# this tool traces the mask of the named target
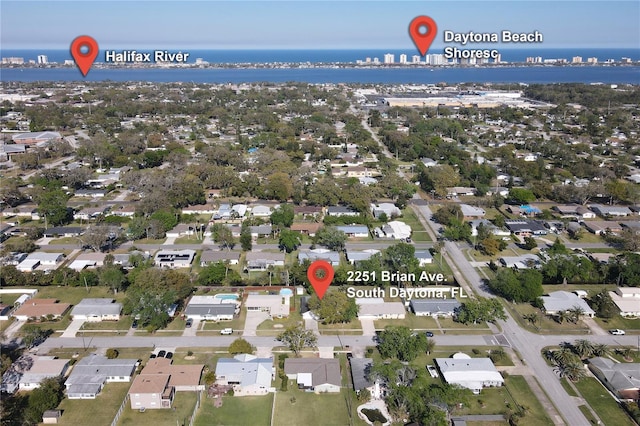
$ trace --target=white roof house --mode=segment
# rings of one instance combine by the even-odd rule
[[[38,356],[29,354],[25,354],[18,358],[2,376],[2,383],[0,388],[3,392],[12,393],[19,389],[22,390],[32,390],[40,386],[40,384],[45,378],[63,376],[68,368],[69,359],[57,359],[53,356]]]
[[[495,367],[492,361],[488,358],[472,358],[465,354],[457,353],[451,358],[436,358],[435,360],[445,381],[449,384],[455,384],[465,388],[471,389],[475,394],[479,394],[483,387],[495,387],[504,385],[504,379]]]
[[[230,358],[222,358],[218,360],[215,371],[216,379],[216,383],[222,385],[233,385],[234,396],[263,395],[276,390],[271,387],[271,382],[275,376],[275,371],[272,358],[257,358],[256,356],[247,354],[243,354]]]
[[[255,205],[251,210],[251,215],[255,217],[267,217],[271,215],[271,208],[267,206],[263,205]]]
[[[237,309],[236,303],[237,303],[235,299],[220,298],[215,296],[193,295],[185,309],[184,315],[188,318],[196,320],[211,320],[215,321],[228,320],[232,320]]]
[[[640,288],[634,287],[619,287],[615,291],[610,291],[609,294],[616,305],[620,310],[620,315],[626,317],[640,317]]]
[[[410,304],[412,310],[416,316],[448,317],[454,316],[456,311],[461,305],[456,299],[445,299],[435,298],[433,299],[411,299]]]
[[[405,240],[411,237],[411,227],[405,223],[400,221],[391,221],[379,228],[374,231],[379,238],[390,238],[400,240]]]
[[[174,268],[189,268],[196,254],[195,250],[185,249],[183,250],[159,250],[155,256],[155,264],[161,267]]]
[[[460,204],[460,206],[462,213],[464,217],[480,217],[478,218],[484,217],[486,213],[484,209],[466,204]]]
[[[107,298],[85,298],[72,309],[71,315],[74,320],[80,319],[91,322],[99,322],[107,320],[118,321],[123,307],[121,303],[116,303],[113,299]]]
[[[307,259],[308,259],[312,262],[316,260],[324,260],[330,263],[334,266],[338,266],[340,263],[340,253],[326,249],[314,249],[312,250],[300,251],[298,255],[298,260],[300,263]]]
[[[367,260],[377,253],[380,253],[380,250],[372,249],[366,249],[361,251],[355,250],[346,250],[346,256],[347,260],[352,264],[365,260]]]
[[[394,217],[398,217],[401,216],[401,210],[396,206],[392,203],[386,203],[374,204],[372,203],[370,207],[373,215],[377,218],[383,213],[390,219]]]
[[[77,362],[65,382],[66,391],[68,399],[95,399],[102,389],[105,383],[110,382],[130,382],[133,374],[138,363],[138,359],[108,359],[102,355],[92,354]]]
[[[257,271],[255,270],[263,271],[267,270],[269,266],[284,266],[285,258],[285,254],[283,253],[262,252],[258,251],[252,251],[246,253],[245,259],[247,264],[247,269],[250,270]]]
[[[260,311],[269,313],[272,317],[276,317],[280,318],[289,316],[290,308],[290,296],[274,295],[267,295],[249,294],[246,300],[245,305],[248,311]]]
[[[358,306],[358,319],[404,319],[406,314],[405,306],[400,302],[385,302],[383,298],[356,298],[355,301]]]
[[[590,317],[594,317],[595,313],[584,300],[573,293],[565,291],[550,292],[548,296],[542,296],[545,312],[550,315],[554,315],[561,311],[566,311],[578,307],[583,310],[583,314]]]

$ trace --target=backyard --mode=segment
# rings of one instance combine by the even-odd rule
[[[214,399],[203,396],[201,402],[201,406],[196,416],[195,426],[246,426],[244,425],[266,426],[270,425],[273,400],[275,394],[269,394],[265,396],[249,396],[243,397],[223,396],[223,402],[222,407],[218,408],[214,407]]]

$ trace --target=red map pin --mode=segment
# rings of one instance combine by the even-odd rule
[[[86,76],[95,60],[99,52],[98,43],[92,37],[84,35],[76,38],[72,41],[70,51],[77,65],[83,76]]]
[[[317,295],[320,300],[322,299],[331,283],[334,276],[334,271],[332,265],[326,261],[322,260],[315,260],[310,266],[307,271],[307,276]],[[319,274],[323,274],[320,277]]]
[[[428,16],[418,16],[411,21],[409,28],[410,35],[414,43],[422,56],[425,56],[437,33],[437,26],[434,20]],[[424,28],[425,32],[421,32]]]

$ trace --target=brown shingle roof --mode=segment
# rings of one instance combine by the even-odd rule
[[[30,318],[37,318],[44,317],[48,315],[61,316],[69,309],[71,305],[66,303],[57,303],[57,299],[30,299],[14,312],[12,316],[26,316]]]

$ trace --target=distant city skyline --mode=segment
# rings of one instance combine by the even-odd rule
[[[481,47],[504,48],[562,48],[581,47],[604,48],[636,48],[640,46],[640,2],[636,1],[445,1],[272,1],[132,1],[31,1],[3,0],[0,6],[0,48],[5,49],[65,49],[77,35],[86,34],[95,38],[103,49],[400,49],[406,49],[408,54],[413,54],[413,44],[408,34],[408,23],[417,15],[429,15],[436,21],[439,31],[431,49],[441,49],[449,44],[466,50]],[[506,29],[515,32],[541,31],[545,37],[543,44],[456,44],[443,42],[443,30],[461,32],[499,32]]]

